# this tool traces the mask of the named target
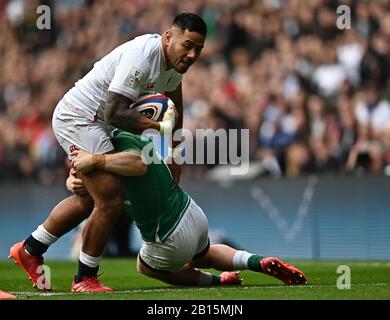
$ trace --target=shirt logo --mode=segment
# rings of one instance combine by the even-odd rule
[[[141,70],[133,66],[130,72],[126,78],[124,84],[132,89],[135,89],[138,85],[143,76],[144,72]]]
[[[147,83],[144,87],[144,90],[147,91],[151,91],[155,90],[155,87],[156,83],[154,82],[149,82],[151,83]]]

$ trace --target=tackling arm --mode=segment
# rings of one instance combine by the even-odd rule
[[[147,165],[141,154],[135,151],[129,151],[107,154],[90,154],[80,150],[76,150],[71,154],[76,156],[72,163],[73,168],[83,173],[86,173],[94,169],[98,169],[111,172],[123,176],[140,176],[146,174],[147,170]]]

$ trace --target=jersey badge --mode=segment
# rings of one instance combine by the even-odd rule
[[[124,84],[132,89],[135,89],[138,85],[142,77],[144,72],[141,70],[133,66],[130,72],[126,78]]]

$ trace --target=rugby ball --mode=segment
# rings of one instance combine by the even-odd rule
[[[129,107],[133,108],[144,115],[146,117],[152,120],[157,121],[162,121],[164,114],[169,107],[174,107],[173,101],[164,95],[159,93],[150,94],[141,96]]]

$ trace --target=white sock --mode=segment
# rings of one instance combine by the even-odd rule
[[[99,266],[100,262],[101,262],[102,256],[96,257],[90,256],[85,253],[82,251],[80,251],[79,260],[84,264],[92,268],[95,268]]]
[[[58,240],[58,237],[55,236],[50,233],[45,229],[43,225],[39,225],[37,229],[31,234],[33,238],[34,238],[38,241],[48,246],[49,246],[53,243]]]
[[[213,277],[211,273],[205,272],[199,270],[200,272],[199,280],[198,281],[198,285],[201,286],[211,286]]]
[[[236,270],[243,270],[248,269],[248,259],[254,254],[248,253],[250,252],[238,250],[235,254],[233,258],[233,269]]]

